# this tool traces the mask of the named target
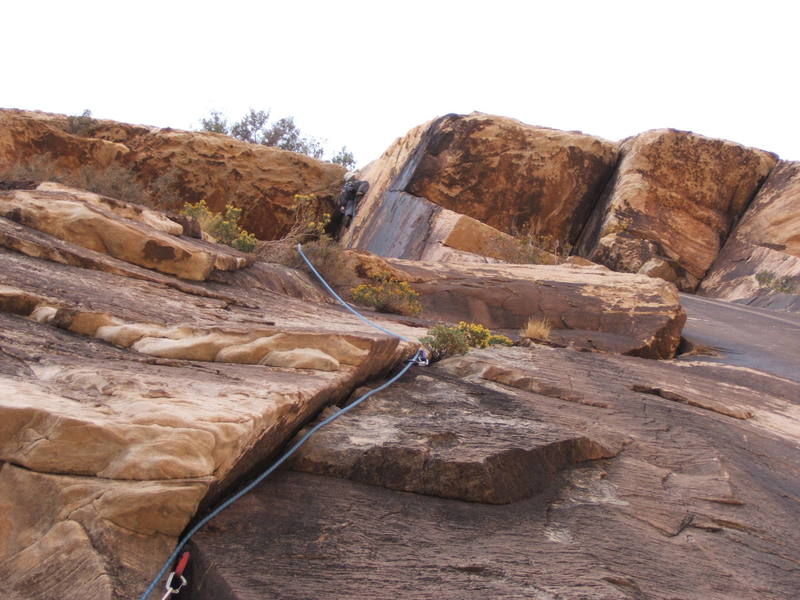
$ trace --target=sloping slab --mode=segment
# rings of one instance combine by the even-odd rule
[[[193,600],[239,600],[259,598],[324,599],[383,596],[421,599],[556,598],[763,600],[788,598],[795,594],[800,535],[794,525],[800,516],[799,384],[764,374],[717,365],[655,361],[542,347],[484,350],[446,361],[398,384],[415,394],[375,396],[376,407],[348,420],[332,437],[344,444],[333,456],[346,457],[363,441],[364,466],[377,473],[409,465],[399,454],[428,445],[430,464],[447,452],[453,460],[475,458],[469,440],[498,437],[485,445],[498,451],[505,442],[511,454],[516,443],[493,418],[501,414],[536,415],[529,434],[535,438],[542,427],[576,430],[593,439],[621,439],[624,449],[615,457],[576,465],[552,477],[538,495],[511,504],[490,505],[391,490],[335,477],[293,472],[282,472],[225,512],[194,538],[191,581]],[[415,431],[446,431],[452,421],[454,436],[441,437],[439,446],[382,428],[412,419],[421,405],[427,408],[428,420]],[[463,413],[454,408],[458,398],[487,412],[483,431],[460,426]],[[442,370],[466,377],[473,386],[452,379],[452,399],[441,396]],[[382,433],[385,462],[366,460]],[[716,409],[751,411],[745,419]],[[428,386],[432,397],[418,393]]]
[[[292,282],[280,267],[270,278],[270,266],[262,265],[250,276],[231,273],[229,283],[183,283],[164,274],[112,273],[0,250],[3,278],[0,288],[0,507],[0,577],[11,597],[45,600],[86,596],[84,582],[93,581],[92,598],[137,597],[171,550],[176,538],[199,508],[214,502],[257,463],[273,455],[295,432],[327,404],[347,396],[358,385],[395,367],[414,347],[374,331],[347,313],[271,291]],[[69,263],[98,258],[64,244],[55,254]],[[66,574],[59,579],[41,578],[43,564],[53,564],[53,572]],[[293,292],[301,297],[304,289],[298,283]]]
[[[550,424],[531,406],[515,402],[432,370],[409,378],[376,396],[322,430],[303,447],[291,465],[294,470],[339,477],[400,490],[477,502],[503,504],[529,497],[545,489],[561,469],[586,460],[611,457],[621,448],[621,444],[601,443],[580,433]]]
[[[253,258],[230,249],[224,250],[219,246],[205,245],[189,238],[179,238],[183,231],[182,226],[153,211],[87,192],[52,184],[44,184],[35,190],[17,190],[0,192],[0,216],[82,248],[105,254],[129,263],[186,279],[202,281],[208,279],[214,270],[236,270],[253,263]]]

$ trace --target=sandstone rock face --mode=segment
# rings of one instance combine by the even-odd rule
[[[370,398],[322,434],[293,465],[302,472],[284,472],[219,516],[214,525],[194,537],[191,589],[194,600],[236,600],[260,597],[340,599],[381,595],[408,598],[555,598],[753,600],[791,598],[795,593],[800,536],[795,525],[800,509],[800,451],[797,446],[800,384],[752,370],[698,361],[656,361],[535,346],[476,351],[412,373],[393,387]],[[482,491],[522,491],[529,481],[539,481],[512,504],[486,505],[470,494],[471,485],[483,476]],[[577,453],[574,444],[548,442],[576,434],[607,449],[603,456]],[[529,460],[531,469],[514,471]]]
[[[529,318],[546,319],[552,324],[551,340],[562,344],[655,358],[673,357],[680,340],[680,332],[686,318],[673,284],[644,276],[615,273],[601,266],[559,265],[497,265],[425,263],[390,259],[386,262],[399,272],[420,295],[426,317],[453,323],[460,321],[477,322],[491,329],[516,331],[524,327]]]
[[[21,190],[0,192],[0,216],[72,244],[117,258],[130,263],[191,280],[205,280],[216,270],[234,270],[252,263],[252,258],[231,250],[210,251],[193,240],[177,238],[183,231],[182,226],[151,210],[67,187],[45,183],[36,190]]]
[[[622,447],[621,440],[609,436],[595,440],[583,433],[551,425],[531,406],[500,403],[486,398],[483,391],[437,373],[433,377],[417,370],[418,374],[336,421],[308,441],[292,464],[293,470],[345,478],[364,483],[435,496],[494,504],[505,504],[527,498],[546,489],[561,470],[576,463],[614,456]]]
[[[699,292],[703,295],[768,307],[800,311],[800,162],[779,162],[771,173],[734,232],[729,238],[711,269],[699,288]]]
[[[674,130],[653,130],[626,140],[622,145],[622,158],[613,178],[581,236],[577,253],[619,271],[638,272],[652,259],[660,259],[668,268],[659,269],[662,274],[674,270],[676,283],[682,291],[694,291],[715,259],[731,228],[742,215],[751,199],[776,162],[774,155],[732,143]]]
[[[513,237],[473,218],[441,207],[425,199],[407,194],[389,194],[382,202],[374,215],[361,219],[363,235],[357,247],[366,249],[381,256],[435,262],[494,262],[556,264],[559,260],[557,256],[542,249],[524,245]]]
[[[285,268],[245,260],[236,271],[211,270],[211,280],[189,282],[137,260],[136,248],[154,244],[209,254],[212,266],[239,255],[222,247],[175,235],[179,226],[158,214],[98,196],[61,188],[1,192],[0,206],[14,221],[0,216],[0,376],[0,572],[5,596],[30,600],[139,597],[198,508],[215,502],[233,483],[279,448],[328,402],[347,396],[354,387],[392,368],[415,348],[371,329],[350,315],[319,302],[324,298],[304,277]],[[125,246],[117,253],[108,249],[124,238]]]
[[[526,125],[511,119],[474,113],[466,116],[448,115],[416,128],[389,148],[383,156],[362,171],[361,177],[370,181],[370,190],[346,239],[351,247],[364,248],[381,255],[408,258],[421,258],[407,249],[399,251],[386,240],[398,236],[393,230],[402,225],[404,233],[427,225],[437,211],[430,203],[474,218],[503,232],[529,231],[555,247],[562,249],[573,244],[612,170],[617,158],[617,145],[598,138]],[[412,243],[419,243],[420,235],[408,233]]]
[[[95,178],[122,172],[141,185],[145,196],[140,202],[150,201],[160,208],[180,209],[184,203],[205,200],[212,210],[219,212],[231,201],[243,210],[242,226],[262,239],[277,239],[293,222],[292,206],[295,194],[315,194],[323,201],[331,201],[339,194],[344,168],[298,154],[264,146],[249,144],[224,135],[202,132],[190,132],[131,125],[94,119],[80,135],[67,133],[68,121],[63,115],[0,109],[0,172],[15,165],[35,162],[57,174],[79,174],[89,168]]]

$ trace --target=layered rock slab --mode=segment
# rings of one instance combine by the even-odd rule
[[[447,115],[415,128],[392,145],[381,158],[366,167],[360,176],[370,182],[370,189],[345,240],[352,247],[366,249],[380,255],[416,259],[420,235],[413,235],[414,242],[404,244],[392,231],[401,223],[406,230],[422,232],[426,238],[431,224],[439,218],[440,207],[468,216],[505,233],[530,232],[553,249],[563,249],[573,244],[612,170],[617,158],[617,145],[591,136],[531,126],[507,118],[474,113],[469,115]],[[445,236],[434,237],[436,242],[444,242]]]
[[[462,396],[465,385],[474,385],[466,400],[518,413],[522,420],[532,411],[549,427],[568,428],[594,439],[621,439],[623,450],[615,457],[576,465],[551,478],[538,495],[506,505],[491,505],[397,491],[330,476],[283,472],[222,515],[194,539],[195,570],[191,580],[193,598],[227,600],[259,597],[292,598],[343,598],[380,593],[413,598],[622,598],[781,599],[794,594],[800,540],[793,525],[798,516],[798,384],[780,378],[725,366],[687,362],[664,362],[541,347],[482,350],[441,363],[416,377],[418,385],[433,377],[433,394],[443,402],[441,413],[431,405],[427,425],[433,432],[447,426],[451,398]],[[393,415],[379,407],[361,420],[353,419],[336,432],[349,454],[364,439],[363,452],[368,455],[380,434],[414,411],[414,401],[382,392],[369,399],[394,403]],[[677,395],[670,397],[632,389],[638,384],[661,387]],[[751,412],[737,417],[716,410],[714,403]],[[468,379],[453,382],[449,395],[443,389],[449,373]],[[470,431],[470,437],[493,434],[491,419],[482,433]],[[374,472],[392,467],[375,462]],[[680,394],[694,403],[675,400]],[[424,462],[416,470],[424,477]],[[462,459],[471,455],[467,444]],[[402,379],[400,386],[416,384]]]
[[[673,357],[680,340],[680,332],[686,318],[673,284],[644,276],[616,273],[599,266],[561,265],[492,265],[443,263],[437,264],[388,259],[387,263],[418,292],[426,317],[452,323],[466,321],[479,323],[491,329],[516,331],[524,327],[530,318],[548,320],[552,326],[551,338],[555,341],[580,347],[657,358]]]
[[[292,470],[344,478],[398,490],[484,503],[503,504],[527,498],[545,489],[560,470],[583,461],[614,456],[622,446],[619,440],[598,441],[583,434],[550,424],[530,406],[509,403],[486,394],[485,391],[433,371],[429,374],[417,371],[374,399],[341,417],[319,432],[303,446],[291,464]]]
[[[0,503],[3,509],[0,521],[0,573],[9,594],[16,598],[88,597],[85,582],[91,582],[91,598],[137,597],[166,558],[181,531],[200,507],[210,504],[257,463],[274,453],[302,424],[328,403],[349,394],[353,387],[395,366],[413,347],[358,325],[352,318],[323,304],[313,305],[298,298],[322,299],[306,280],[284,268],[262,264],[226,274],[224,281],[188,283],[1,218],[4,244],[22,251],[0,250],[3,280],[0,288]],[[50,563],[63,578],[41,581],[43,565]],[[127,218],[108,213],[122,223]]]
[[[694,291],[716,258],[732,227],[744,213],[750,201],[777,161],[775,155],[722,140],[711,139],[689,132],[662,129],[650,131],[630,138],[622,143],[620,164],[583,232],[575,252],[616,270],[631,272],[647,271],[675,282],[682,291]]]
[[[161,214],[145,208],[87,192],[51,183],[44,183],[35,190],[0,191],[0,216],[34,230],[42,232],[74,245],[108,255],[139,266],[191,280],[203,281],[209,278],[215,270],[236,270],[253,263],[252,257],[217,246],[211,247],[189,238],[180,238],[184,227]]]
[[[212,211],[221,212],[230,201],[243,210],[241,225],[261,239],[276,239],[294,223],[294,195],[313,194],[322,202],[331,202],[338,195],[344,173],[343,167],[291,152],[245,142],[220,134],[164,129],[91,119],[79,133],[69,133],[70,124],[67,116],[32,111],[0,110],[0,172],[13,166],[31,164],[73,180],[116,177],[130,188],[140,186],[144,196],[139,202],[150,202],[163,209],[179,210],[185,202],[205,200]]]
[[[735,230],[731,235],[698,290],[702,295],[764,307],[800,311],[800,162],[781,161],[772,171]]]

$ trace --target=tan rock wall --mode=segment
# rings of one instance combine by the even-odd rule
[[[617,159],[617,144],[592,136],[527,125],[513,119],[474,113],[466,116],[449,115],[436,121],[429,132],[426,148],[406,186],[408,192],[460,213],[468,215],[507,233],[530,232],[561,248],[573,244],[611,172]]]
[[[800,162],[781,161],[773,170],[739,224],[726,243],[699,289],[700,294],[735,301],[740,301],[795,310],[800,310],[800,298],[791,299],[785,296],[800,296]],[[762,275],[758,281],[759,273],[772,275],[773,283],[768,282],[768,275]],[[782,280],[783,285],[775,284],[776,280]]]
[[[514,334],[526,325],[528,319],[547,319],[552,325],[551,340],[590,350],[600,350],[653,358],[671,358],[677,349],[685,316],[674,284],[640,275],[614,273],[601,266],[484,264],[426,263],[389,259],[388,263],[403,274],[419,295],[426,317],[447,323],[463,321],[479,323],[491,329],[508,330]]]
[[[370,182],[370,188],[349,231],[342,238],[347,247],[365,249],[380,255],[414,260],[483,261],[489,259],[520,262],[518,244],[509,236],[509,232],[528,233],[546,249],[564,251],[574,243],[616,161],[617,145],[594,137],[531,126],[506,118],[475,113],[465,116],[449,115],[419,126],[395,142],[381,157],[362,170],[360,177]],[[554,258],[543,251],[537,259],[552,263]]]
[[[1,596],[28,599],[138,597],[202,502],[213,505],[232,484],[280,448],[288,437],[305,421],[334,399],[345,397],[355,386],[393,367],[412,351],[413,345],[362,328],[359,320],[330,309],[302,275],[262,263],[225,273],[224,282],[186,281],[136,262],[136,249],[150,241],[190,248],[217,264],[228,251],[223,247],[173,235],[181,227],[157,213],[68,188],[49,186],[45,189],[0,191],[0,220],[0,265],[0,547]]]
[[[672,130],[653,130],[626,140],[622,146],[622,159],[604,199],[598,204],[577,248],[578,253],[618,271],[638,272],[651,258],[661,258],[676,271],[675,283],[684,291],[693,291],[714,261],[731,228],[741,216],[760,185],[776,162],[774,155],[725,141],[706,138],[697,134]]]
[[[100,172],[111,167],[124,169],[132,181],[141,185],[145,195],[140,202],[168,209],[181,209],[184,203],[205,200],[212,210],[221,211],[230,201],[243,209],[242,226],[262,239],[273,239],[280,236],[293,222],[292,206],[295,194],[315,194],[324,202],[332,202],[339,192],[344,171],[341,166],[323,162],[295,153],[243,142],[221,134],[182,131],[132,125],[95,119],[88,130],[79,135],[67,134],[67,118],[62,115],[0,109],[0,172],[15,165],[34,162],[60,176],[77,176],[86,166]]]

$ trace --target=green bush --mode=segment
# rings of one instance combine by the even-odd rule
[[[426,336],[419,340],[429,351],[431,360],[436,362],[447,356],[466,353],[470,348],[484,348],[494,345],[504,345],[509,346],[513,345],[512,340],[506,336],[491,333],[489,329],[479,324],[462,322],[455,326],[450,326],[439,324],[429,329]]]
[[[231,204],[226,205],[224,214],[212,212],[203,200],[193,204],[186,203],[180,213],[193,218],[200,223],[201,228],[218,241],[243,252],[251,252],[256,248],[257,240],[254,235],[241,228],[238,224],[242,210]]]
[[[462,321],[455,327],[464,333],[469,346],[475,348],[485,348],[491,345],[505,345],[509,346],[513,345],[512,340],[506,336],[493,334],[488,328],[476,323],[469,323]]]
[[[96,122],[91,115],[91,111],[87,109],[79,116],[71,116],[67,117],[66,131],[71,134],[84,137],[89,136],[94,128]]]
[[[410,316],[414,316],[422,313],[422,306],[418,299],[418,293],[412,289],[408,282],[399,280],[388,273],[381,273],[372,278],[376,284],[361,284],[351,290],[352,298],[356,303],[372,307],[379,311]]]
[[[756,279],[761,287],[773,290],[777,292],[791,294],[796,292],[796,287],[791,278],[787,276],[782,277],[778,277],[772,272],[764,270],[757,273],[756,275]]]
[[[449,356],[460,354],[464,354],[469,350],[469,346],[466,333],[456,327],[440,324],[432,327],[428,330],[427,335],[420,339],[421,344],[429,350],[430,360],[434,362]]]

